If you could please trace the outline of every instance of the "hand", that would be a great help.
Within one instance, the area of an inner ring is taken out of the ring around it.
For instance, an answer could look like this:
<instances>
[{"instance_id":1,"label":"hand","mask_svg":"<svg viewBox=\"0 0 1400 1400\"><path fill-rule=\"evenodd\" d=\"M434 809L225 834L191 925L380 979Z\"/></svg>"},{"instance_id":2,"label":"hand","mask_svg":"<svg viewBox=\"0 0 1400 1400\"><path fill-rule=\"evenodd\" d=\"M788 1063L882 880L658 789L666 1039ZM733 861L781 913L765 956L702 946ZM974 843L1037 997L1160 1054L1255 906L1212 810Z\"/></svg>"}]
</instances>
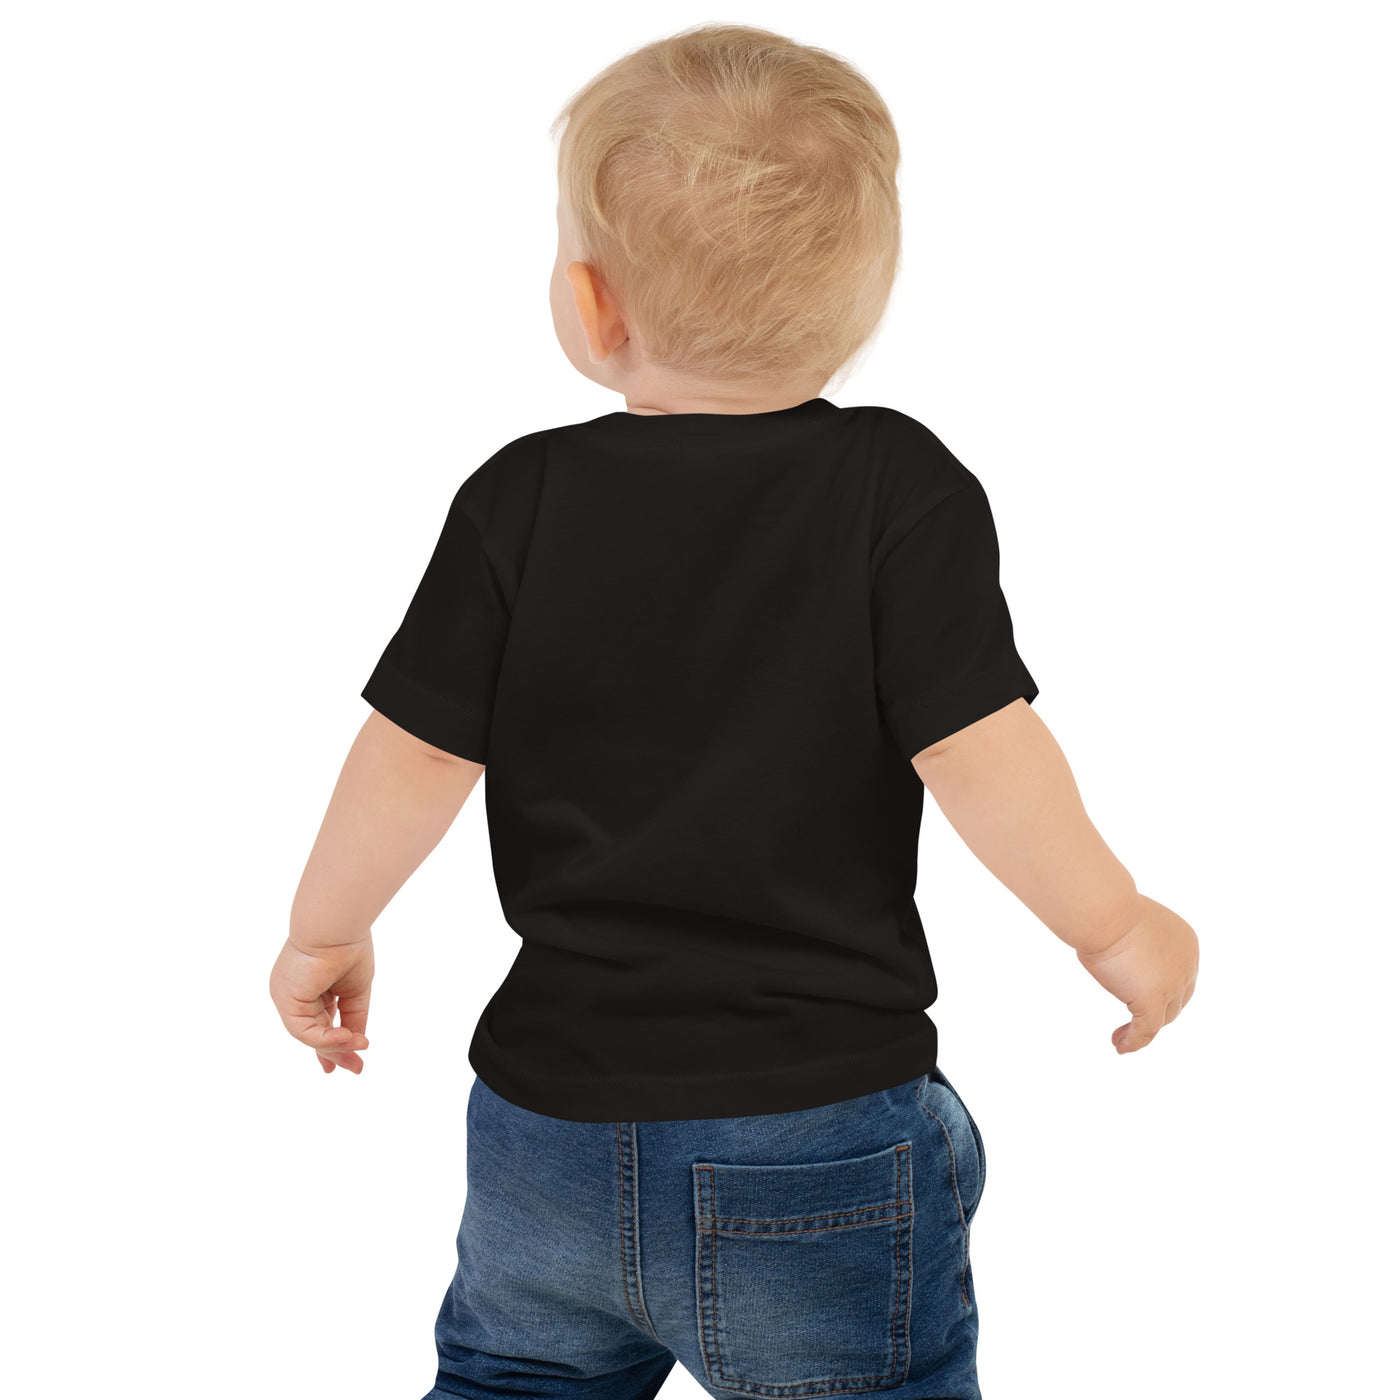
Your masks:
<instances>
[{"instance_id":1,"label":"hand","mask_svg":"<svg viewBox=\"0 0 1400 1400\"><path fill-rule=\"evenodd\" d=\"M1194 993L1199 956L1197 935L1188 923L1170 909L1138 893L1138 917L1128 931L1100 951L1078 953L1079 961L1104 988L1128 1006L1133 1018L1113 1032L1112 1040L1119 1054L1129 1053L1147 1046L1163 1026L1176 1018Z\"/></svg>"},{"instance_id":2,"label":"hand","mask_svg":"<svg viewBox=\"0 0 1400 1400\"><path fill-rule=\"evenodd\" d=\"M357 1051L368 1048L366 1028L374 966L372 940L368 935L362 941L321 948L299 949L289 937L273 966L268 988L283 1024L293 1037L314 1049L324 1072L331 1073L338 1066L360 1074L364 1064ZM334 1025L337 1009L341 1025Z\"/></svg>"}]
</instances>

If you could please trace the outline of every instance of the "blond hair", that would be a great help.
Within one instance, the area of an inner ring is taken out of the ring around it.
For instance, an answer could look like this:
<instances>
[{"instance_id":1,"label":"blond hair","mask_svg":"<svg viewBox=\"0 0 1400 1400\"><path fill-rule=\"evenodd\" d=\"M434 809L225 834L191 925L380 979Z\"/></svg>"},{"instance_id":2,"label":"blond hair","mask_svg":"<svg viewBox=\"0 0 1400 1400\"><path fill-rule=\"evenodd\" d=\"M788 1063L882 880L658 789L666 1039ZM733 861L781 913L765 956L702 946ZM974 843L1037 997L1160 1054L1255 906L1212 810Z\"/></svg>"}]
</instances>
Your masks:
<instances>
[{"instance_id":1,"label":"blond hair","mask_svg":"<svg viewBox=\"0 0 1400 1400\"><path fill-rule=\"evenodd\" d=\"M612 63L571 96L549 128L551 137L567 122L558 153L559 193L577 234L580 258L592 266L615 297L651 363L685 374L721 379L788 379L807 371L829 378L873 335L888 302L900 261L899 143L887 106L866 78L839 56L748 25L705 23L642 46Z\"/></svg>"}]
</instances>

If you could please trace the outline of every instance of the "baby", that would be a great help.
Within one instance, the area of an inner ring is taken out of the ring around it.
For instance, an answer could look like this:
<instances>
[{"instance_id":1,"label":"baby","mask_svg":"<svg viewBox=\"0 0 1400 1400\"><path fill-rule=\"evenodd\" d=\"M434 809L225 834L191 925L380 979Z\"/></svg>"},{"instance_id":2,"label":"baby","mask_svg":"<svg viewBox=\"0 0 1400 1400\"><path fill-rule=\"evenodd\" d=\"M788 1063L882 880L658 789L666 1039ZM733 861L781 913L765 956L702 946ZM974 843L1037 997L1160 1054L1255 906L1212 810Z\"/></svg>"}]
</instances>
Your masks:
<instances>
[{"instance_id":1,"label":"baby","mask_svg":"<svg viewBox=\"0 0 1400 1400\"><path fill-rule=\"evenodd\" d=\"M1038 690L1014 643L988 494L926 425L889 406L838 406L821 392L877 330L900 261L899 146L887 107L862 74L835 55L750 26L706 24L629 52L573 95L559 117L559 249L550 295L559 344L579 373L622 396L626 409L516 437L461 483L416 591L362 692L373 709L350 750L298 889L270 990L285 1026L330 1071L363 1069L376 917L438 842L488 766L487 817L501 907L522 946L473 1031L467 1124L468 1184L456 1272L437 1319L438 1374L428 1399L527 1395L647 1400L678 1361L711 1396L809 1397L882 1391L899 1400L979 1397L969 1228L986 1181L982 1135L938 1061L934 973L913 893L925 789L971 849L1132 1013L1111 1037L1119 1054L1144 1049L1193 995L1198 940L1181 917L1141 892L1090 822L1061 749L1031 706Z\"/></svg>"}]
</instances>

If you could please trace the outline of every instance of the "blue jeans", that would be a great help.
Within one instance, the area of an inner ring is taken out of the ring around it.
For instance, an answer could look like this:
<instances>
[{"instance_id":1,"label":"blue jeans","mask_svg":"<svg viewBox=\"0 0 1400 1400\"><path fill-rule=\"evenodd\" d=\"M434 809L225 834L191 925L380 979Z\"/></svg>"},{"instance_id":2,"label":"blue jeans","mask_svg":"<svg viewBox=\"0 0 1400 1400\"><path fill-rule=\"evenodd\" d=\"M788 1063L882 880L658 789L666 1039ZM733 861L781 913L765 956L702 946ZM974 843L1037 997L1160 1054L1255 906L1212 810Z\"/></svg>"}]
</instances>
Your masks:
<instances>
[{"instance_id":1,"label":"blue jeans","mask_svg":"<svg viewBox=\"0 0 1400 1400\"><path fill-rule=\"evenodd\" d=\"M896 1087L812 1109L767 1115L669 1121L581 1123L539 1115L502 1099L478 1077L471 1087L467 1118L468 1191L458 1239L459 1264L435 1325L440 1370L427 1400L568 1396L591 1400L651 1400L677 1359L711 1396L812 1397L884 1392L888 1400L981 1400L976 1373L977 1312L969 1256L969 1226L984 1187L985 1165L981 1135L951 1083L936 1070Z\"/></svg>"}]
</instances>

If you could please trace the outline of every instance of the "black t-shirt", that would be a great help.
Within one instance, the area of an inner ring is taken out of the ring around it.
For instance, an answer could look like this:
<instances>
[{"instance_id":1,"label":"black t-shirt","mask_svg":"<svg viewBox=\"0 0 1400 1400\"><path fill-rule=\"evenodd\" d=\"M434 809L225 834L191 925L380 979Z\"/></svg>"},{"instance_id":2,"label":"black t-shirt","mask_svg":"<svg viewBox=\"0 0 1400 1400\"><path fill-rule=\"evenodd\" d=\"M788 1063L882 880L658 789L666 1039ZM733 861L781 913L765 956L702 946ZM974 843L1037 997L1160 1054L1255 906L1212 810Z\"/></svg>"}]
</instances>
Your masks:
<instances>
[{"instance_id":1,"label":"black t-shirt","mask_svg":"<svg viewBox=\"0 0 1400 1400\"><path fill-rule=\"evenodd\" d=\"M533 1112L578 1121L643 1121L774 1113L813 1107L904 1083L936 1064L935 977L913 892L924 789L909 760L924 748L1038 688L1015 648L989 501L980 483L921 422L890 408L815 400L758 414L612 414L516 438L462 483L409 609L361 694L378 711L428 744L486 765L485 796L495 877L505 917L523 944L477 1024L468 1054L473 1069L496 1093Z\"/></svg>"}]
</instances>

